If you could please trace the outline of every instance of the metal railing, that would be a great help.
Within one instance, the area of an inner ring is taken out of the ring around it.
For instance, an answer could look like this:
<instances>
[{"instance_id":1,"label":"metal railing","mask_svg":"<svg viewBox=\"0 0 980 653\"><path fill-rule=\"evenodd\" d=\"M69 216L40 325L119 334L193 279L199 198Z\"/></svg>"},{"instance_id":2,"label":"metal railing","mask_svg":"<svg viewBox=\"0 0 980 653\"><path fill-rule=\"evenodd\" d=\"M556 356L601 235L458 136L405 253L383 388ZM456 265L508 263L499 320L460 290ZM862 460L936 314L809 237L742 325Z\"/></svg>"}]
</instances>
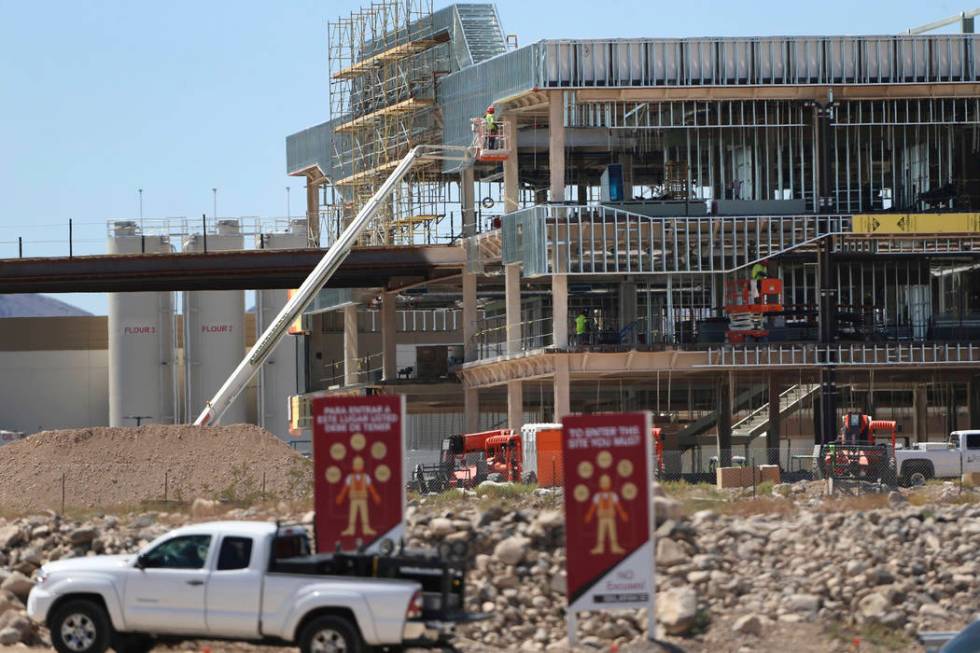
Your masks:
<instances>
[{"instance_id":1,"label":"metal railing","mask_svg":"<svg viewBox=\"0 0 980 653\"><path fill-rule=\"evenodd\" d=\"M520 324L520 334L513 342L511 347L507 337L506 318L502 316L496 316L480 321L473 336L473 349L478 360L498 357L513 353L532 351L553 346L552 319L548 317L524 321Z\"/></svg>"},{"instance_id":2,"label":"metal railing","mask_svg":"<svg viewBox=\"0 0 980 653\"><path fill-rule=\"evenodd\" d=\"M579 206L539 205L507 215L503 221L503 260L505 264L522 262L525 277L559 273L574 274L615 274L730 273L769 257L812 245L826 236L851 232L851 215L816 215L653 217L606 206Z\"/></svg>"},{"instance_id":3,"label":"metal railing","mask_svg":"<svg viewBox=\"0 0 980 653\"><path fill-rule=\"evenodd\" d=\"M740 367L744 366L765 367L876 366L932 366L956 364L980 364L980 343L905 343L824 345L804 344L763 344L752 346L727 346L707 349L707 363L695 367L711 368Z\"/></svg>"}]
</instances>

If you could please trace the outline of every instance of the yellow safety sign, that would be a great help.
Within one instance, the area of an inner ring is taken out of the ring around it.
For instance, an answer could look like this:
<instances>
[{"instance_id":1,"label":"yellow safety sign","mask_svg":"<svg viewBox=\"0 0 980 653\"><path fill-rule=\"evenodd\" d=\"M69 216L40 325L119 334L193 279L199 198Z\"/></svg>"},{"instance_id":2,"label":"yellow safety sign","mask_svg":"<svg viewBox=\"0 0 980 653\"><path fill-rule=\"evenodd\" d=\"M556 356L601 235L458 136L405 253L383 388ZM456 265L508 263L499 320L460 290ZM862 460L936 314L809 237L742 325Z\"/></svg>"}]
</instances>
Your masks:
<instances>
[{"instance_id":1,"label":"yellow safety sign","mask_svg":"<svg viewBox=\"0 0 980 653\"><path fill-rule=\"evenodd\" d=\"M968 234L980 233L980 213L939 213L901 214L881 213L879 214L862 214L853 216L852 232L859 234L881 234L885 235L898 234Z\"/></svg>"}]
</instances>

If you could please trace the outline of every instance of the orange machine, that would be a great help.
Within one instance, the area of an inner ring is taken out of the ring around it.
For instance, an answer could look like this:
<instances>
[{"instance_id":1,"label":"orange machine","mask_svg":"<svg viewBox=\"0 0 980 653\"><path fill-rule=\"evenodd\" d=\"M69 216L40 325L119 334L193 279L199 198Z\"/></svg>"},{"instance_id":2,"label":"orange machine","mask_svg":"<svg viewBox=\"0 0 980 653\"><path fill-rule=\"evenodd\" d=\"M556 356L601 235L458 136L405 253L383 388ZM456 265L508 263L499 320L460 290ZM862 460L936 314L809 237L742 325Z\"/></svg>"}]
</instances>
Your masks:
<instances>
[{"instance_id":1,"label":"orange machine","mask_svg":"<svg viewBox=\"0 0 980 653\"><path fill-rule=\"evenodd\" d=\"M521 478L527 482L536 482L539 486L548 487L560 485L563 481L562 450L562 425L555 423L544 423L540 424L527 424L522 427L521 433L523 452L523 472Z\"/></svg>"},{"instance_id":2,"label":"orange machine","mask_svg":"<svg viewBox=\"0 0 980 653\"><path fill-rule=\"evenodd\" d=\"M725 301L724 308L729 317L730 327L726 335L729 343L738 344L762 340L768 337L769 331L763 324L765 316L770 313L777 313L783 310L780 299L783 288L781 279L765 278L759 281L758 293L754 291L756 282L749 279L736 279L726 280L724 285Z\"/></svg>"},{"instance_id":3,"label":"orange machine","mask_svg":"<svg viewBox=\"0 0 980 653\"><path fill-rule=\"evenodd\" d=\"M663 457L664 451L664 444L662 436L662 429L658 427L651 427L651 434L654 439L654 459L655 471L658 475L664 471L664 461Z\"/></svg>"}]
</instances>

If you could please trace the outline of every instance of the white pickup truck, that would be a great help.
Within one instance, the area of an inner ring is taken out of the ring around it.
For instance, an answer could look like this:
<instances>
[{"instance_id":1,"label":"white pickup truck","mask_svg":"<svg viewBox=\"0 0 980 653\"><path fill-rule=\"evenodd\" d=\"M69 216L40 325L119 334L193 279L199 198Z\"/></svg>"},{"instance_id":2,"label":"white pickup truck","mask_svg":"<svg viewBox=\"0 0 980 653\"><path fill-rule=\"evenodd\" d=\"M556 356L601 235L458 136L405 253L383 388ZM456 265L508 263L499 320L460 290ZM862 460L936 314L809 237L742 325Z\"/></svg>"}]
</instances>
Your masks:
<instances>
[{"instance_id":1,"label":"white pickup truck","mask_svg":"<svg viewBox=\"0 0 980 653\"><path fill-rule=\"evenodd\" d=\"M176 529L154 540L137 555L89 556L58 561L43 565L28 600L29 617L49 627L53 646L61 653L101 653L110 646L120 653L150 650L157 640L223 639L298 646L305 653L355 652L377 647L398 649L409 646L445 647L455 622L462 620L463 574L431 558L410 557L390 550L387 557L353 553L311 555L305 529L268 523L227 521L197 524ZM435 592L423 587L435 577Z\"/></svg>"},{"instance_id":2,"label":"white pickup truck","mask_svg":"<svg viewBox=\"0 0 980 653\"><path fill-rule=\"evenodd\" d=\"M908 448L898 447L895 451L897 471L900 479L907 484L917 484L931 478L955 478L966 472L980 472L980 430L953 431L946 442L934 442L918 443Z\"/></svg>"}]
</instances>

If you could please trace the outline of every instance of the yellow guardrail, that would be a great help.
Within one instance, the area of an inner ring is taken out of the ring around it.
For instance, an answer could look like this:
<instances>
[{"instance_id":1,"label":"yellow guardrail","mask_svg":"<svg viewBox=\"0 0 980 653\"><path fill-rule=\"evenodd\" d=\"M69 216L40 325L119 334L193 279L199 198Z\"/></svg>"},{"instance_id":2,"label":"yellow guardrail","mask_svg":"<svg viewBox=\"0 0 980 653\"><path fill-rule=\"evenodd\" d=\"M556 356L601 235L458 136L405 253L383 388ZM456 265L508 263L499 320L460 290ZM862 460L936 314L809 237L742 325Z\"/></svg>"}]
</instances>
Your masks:
<instances>
[{"instance_id":1,"label":"yellow guardrail","mask_svg":"<svg viewBox=\"0 0 980 653\"><path fill-rule=\"evenodd\" d=\"M917 213L904 214L879 213L853 215L852 232L858 234L882 235L925 234L980 234L980 213Z\"/></svg>"}]
</instances>

